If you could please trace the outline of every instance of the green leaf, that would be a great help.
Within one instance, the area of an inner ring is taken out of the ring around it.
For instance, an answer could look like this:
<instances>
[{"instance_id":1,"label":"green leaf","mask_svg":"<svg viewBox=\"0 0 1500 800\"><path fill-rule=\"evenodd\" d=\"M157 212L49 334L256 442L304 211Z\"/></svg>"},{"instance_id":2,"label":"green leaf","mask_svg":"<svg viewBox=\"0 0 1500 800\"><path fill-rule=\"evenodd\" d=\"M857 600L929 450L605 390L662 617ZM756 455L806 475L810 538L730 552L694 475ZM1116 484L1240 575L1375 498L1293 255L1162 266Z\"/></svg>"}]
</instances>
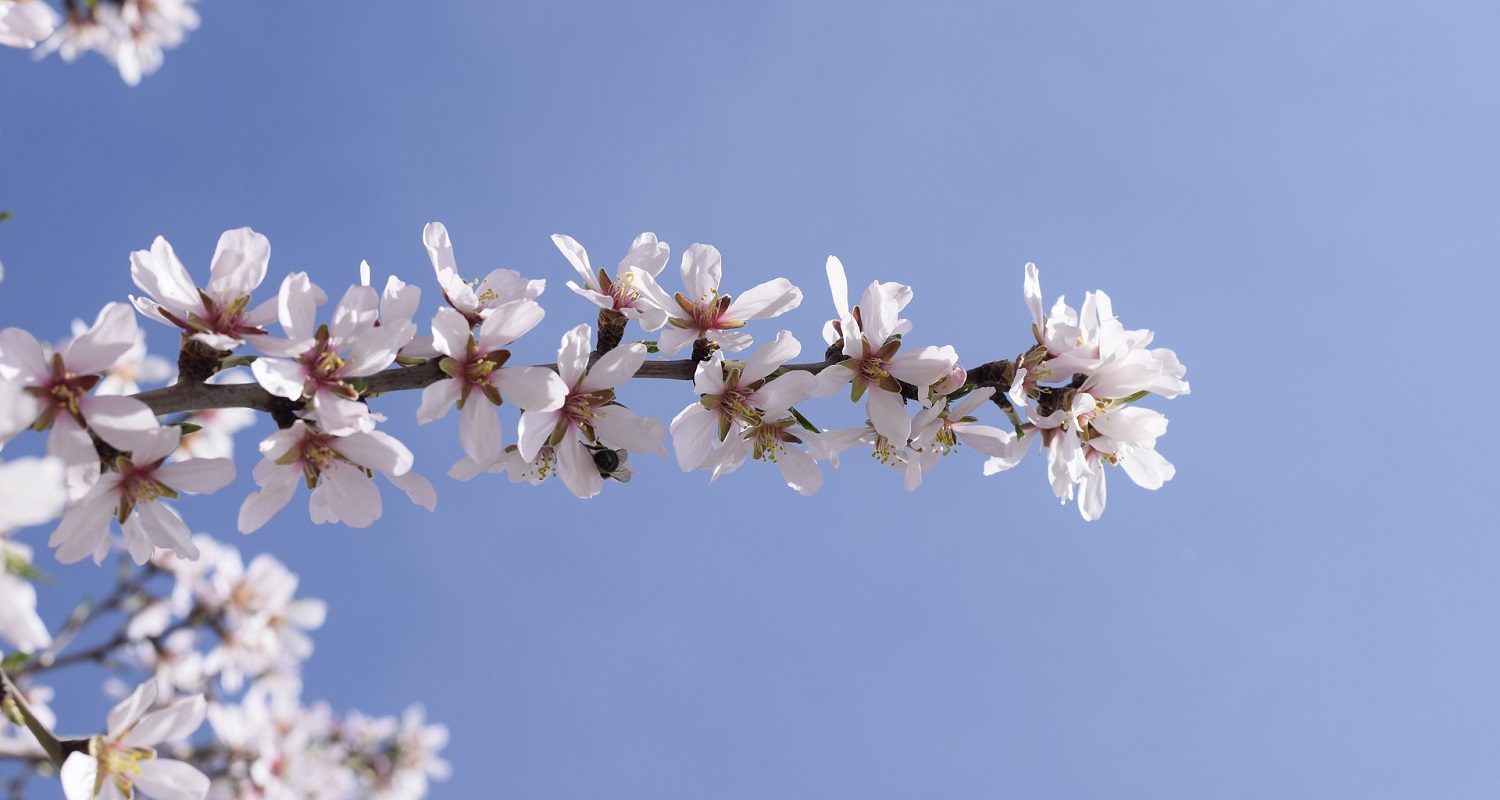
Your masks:
<instances>
[{"instance_id":1,"label":"green leaf","mask_svg":"<svg viewBox=\"0 0 1500 800\"><path fill-rule=\"evenodd\" d=\"M175 424L181 428L182 435L185 436L195 433L202 430L202 426L200 425L188 422L180 422Z\"/></svg>"},{"instance_id":2,"label":"green leaf","mask_svg":"<svg viewBox=\"0 0 1500 800\"><path fill-rule=\"evenodd\" d=\"M21 652L13 652L6 656L2 662L0 662L0 667L8 671L16 671L28 661L29 657L27 653Z\"/></svg>"},{"instance_id":3,"label":"green leaf","mask_svg":"<svg viewBox=\"0 0 1500 800\"><path fill-rule=\"evenodd\" d=\"M1120 408L1135 402L1147 396L1150 392L1146 390L1141 390L1123 398L1119 398L1111 401L1110 408Z\"/></svg>"},{"instance_id":4,"label":"green leaf","mask_svg":"<svg viewBox=\"0 0 1500 800\"><path fill-rule=\"evenodd\" d=\"M823 433L820 429L808 420L800 411L794 407L789 409L794 418L800 426L814 433Z\"/></svg>"},{"instance_id":5,"label":"green leaf","mask_svg":"<svg viewBox=\"0 0 1500 800\"><path fill-rule=\"evenodd\" d=\"M649 354L655 354L660 352L657 340L641 340L640 343L645 345Z\"/></svg>"},{"instance_id":6,"label":"green leaf","mask_svg":"<svg viewBox=\"0 0 1500 800\"><path fill-rule=\"evenodd\" d=\"M14 217L13 211L8 210L0 210L0 222L4 222Z\"/></svg>"}]
</instances>

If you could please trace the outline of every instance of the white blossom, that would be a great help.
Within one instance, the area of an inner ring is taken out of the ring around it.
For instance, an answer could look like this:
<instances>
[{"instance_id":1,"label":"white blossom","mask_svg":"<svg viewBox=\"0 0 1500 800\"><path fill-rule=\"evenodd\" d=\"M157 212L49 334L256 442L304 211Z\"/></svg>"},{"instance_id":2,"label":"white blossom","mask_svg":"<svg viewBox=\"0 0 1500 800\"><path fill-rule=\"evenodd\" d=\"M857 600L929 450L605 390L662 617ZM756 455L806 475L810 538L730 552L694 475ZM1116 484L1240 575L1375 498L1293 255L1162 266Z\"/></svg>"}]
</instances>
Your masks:
<instances>
[{"instance_id":1,"label":"white blossom","mask_svg":"<svg viewBox=\"0 0 1500 800\"><path fill-rule=\"evenodd\" d=\"M128 553L137 564L144 564L152 555L154 546L169 549L186 558L198 557L187 524L164 500L177 498L180 493L211 493L227 485L234 477L234 464L229 459L196 459L168 464L164 461L178 447L180 432L176 427L164 427L144 445L116 458L112 467L77 503L68 509L49 540L60 562L72 563L91 555L98 564L110 550L109 519L114 515L119 521Z\"/></svg>"},{"instance_id":2,"label":"white blossom","mask_svg":"<svg viewBox=\"0 0 1500 800\"><path fill-rule=\"evenodd\" d=\"M440 308L432 322L435 348L444 355L440 365L447 377L424 388L417 419L421 425L437 420L457 405L460 411L460 441L467 458L479 467L491 467L503 455L503 438L496 407L508 396L520 409L544 412L559 409L567 396L567 388L555 372L543 367L505 367L511 353L505 348L540 322L544 313L539 303L522 299L495 308L484 321L476 338L463 314L451 308Z\"/></svg>"},{"instance_id":3,"label":"white blossom","mask_svg":"<svg viewBox=\"0 0 1500 800\"><path fill-rule=\"evenodd\" d=\"M60 776L67 800L89 800L96 797L117 800L133 798L137 792L153 800L201 800L207 796L210 783L209 778L188 763L158 756L156 745L184 740L198 728L204 719L206 704L202 695L183 698L162 708L151 710L157 699L157 683L153 680L142 684L128 697L110 711L106 733L89 738L87 752L74 751L63 764Z\"/></svg>"},{"instance_id":4,"label":"white blossom","mask_svg":"<svg viewBox=\"0 0 1500 800\"><path fill-rule=\"evenodd\" d=\"M559 375L568 389L563 405L553 410L527 410L520 416L518 452L522 462L531 462L545 445L554 448L558 471L570 491L580 498L592 497L601 491L603 478L594 454L602 450L665 454L664 444L665 428L659 421L637 415L615 401L615 387L633 376L645 360L646 347L638 343L622 345L601 356L593 366L589 366L591 327L583 323L564 334L557 362Z\"/></svg>"},{"instance_id":5,"label":"white blossom","mask_svg":"<svg viewBox=\"0 0 1500 800\"><path fill-rule=\"evenodd\" d=\"M496 269L472 283L465 280L458 272L452 244L446 227L441 222L432 222L424 227L423 238L445 300L468 320L471 326L478 325L499 307L515 300L534 300L542 294L545 288L545 280L527 280L514 270Z\"/></svg>"},{"instance_id":6,"label":"white blossom","mask_svg":"<svg viewBox=\"0 0 1500 800\"><path fill-rule=\"evenodd\" d=\"M50 428L46 452L64 462L69 498L80 498L98 478L101 466L89 430L111 446L126 451L151 443L160 427L155 415L143 402L130 397L90 395L104 372L135 344L138 328L129 305L113 302L102 309L93 326L55 351L40 344L30 333L18 328L0 329L0 380L11 382L34 398L34 402L12 400L0 415L0 437L14 435L17 421L40 430Z\"/></svg>"},{"instance_id":7,"label":"white blossom","mask_svg":"<svg viewBox=\"0 0 1500 800\"><path fill-rule=\"evenodd\" d=\"M238 527L243 534L257 530L288 503L298 484L305 482L310 489L309 512L314 523L340 522L355 528L367 527L382 515L381 496L368 471L380 472L417 504L433 511L436 503L435 491L426 479L411 471L414 456L401 442L379 430L336 436L299 419L289 428L273 433L260 443L261 460L252 472L259 490L248 496L239 510Z\"/></svg>"},{"instance_id":8,"label":"white blossom","mask_svg":"<svg viewBox=\"0 0 1500 800\"><path fill-rule=\"evenodd\" d=\"M685 291L669 296L650 274L637 269L629 273L639 285L640 302L654 307L665 316L668 327L663 330L658 345L661 353L674 354L701 338L726 351L740 351L752 343L752 336L740 330L750 321L773 318L799 307L802 297L801 290L782 277L758 285L737 296L721 293L722 259L718 250L711 245L693 244L682 254L680 271Z\"/></svg>"},{"instance_id":9,"label":"white blossom","mask_svg":"<svg viewBox=\"0 0 1500 800\"><path fill-rule=\"evenodd\" d=\"M377 373L393 363L400 348L412 338L417 328L411 319L419 300L420 290L392 277L381 295L366 283L351 286L335 308L331 324L317 325L316 308L326 296L303 272L286 277L279 292L278 317L286 339L259 337L254 344L269 357L257 358L251 369L260 385L273 395L291 400L307 399L312 416L323 430L336 435L374 430L375 421L367 405L359 401L359 390L350 381ZM368 265L362 265L362 278L368 279Z\"/></svg>"},{"instance_id":10,"label":"white blossom","mask_svg":"<svg viewBox=\"0 0 1500 800\"><path fill-rule=\"evenodd\" d=\"M251 296L264 280L269 266L270 246L267 237L248 228L227 230L220 236L210 267L210 277L207 287L198 288L166 239L158 235L150 249L131 253L131 277L146 297L130 297L136 308L147 317L179 328L187 335L217 350L226 351L239 347L248 337L265 335L264 326L277 317L277 299L272 298L252 307Z\"/></svg>"},{"instance_id":11,"label":"white blossom","mask_svg":"<svg viewBox=\"0 0 1500 800\"><path fill-rule=\"evenodd\" d=\"M654 233L646 232L640 234L617 266L613 278L602 268L595 271L584 248L570 236L558 234L552 236L553 243L579 274L582 284L571 281L567 284L570 289L602 309L616 311L629 319L638 321L645 330L654 331L663 327L667 320L666 311L641 297L642 288L634 273L642 272L654 279L660 274L670 257L670 246L658 241Z\"/></svg>"}]
</instances>

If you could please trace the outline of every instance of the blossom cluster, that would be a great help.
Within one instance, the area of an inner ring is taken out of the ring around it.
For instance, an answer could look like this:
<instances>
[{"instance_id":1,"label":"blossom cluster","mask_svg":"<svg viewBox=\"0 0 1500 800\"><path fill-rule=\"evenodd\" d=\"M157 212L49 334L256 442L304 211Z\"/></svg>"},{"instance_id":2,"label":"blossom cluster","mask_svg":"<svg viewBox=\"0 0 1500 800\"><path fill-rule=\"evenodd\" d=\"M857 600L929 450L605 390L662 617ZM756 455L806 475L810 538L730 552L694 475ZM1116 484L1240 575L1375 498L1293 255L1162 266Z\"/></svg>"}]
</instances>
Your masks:
<instances>
[{"instance_id":1,"label":"blossom cluster","mask_svg":"<svg viewBox=\"0 0 1500 800\"><path fill-rule=\"evenodd\" d=\"M111 669L105 688L124 697L109 715L104 732L81 741L61 764L60 776L67 799L145 796L162 800L331 797L396 799L425 797L430 781L445 779L450 769L438 754L448 739L445 727L427 723L421 706L413 706L399 717L373 717L354 712L340 717L324 703L302 703L300 665L313 652L312 632L323 625L326 609L321 601L297 596L299 578L272 556L262 553L246 563L237 549L199 534L192 538L199 557L191 561L163 552L124 578L102 607L81 607L57 637L71 641L86 623L104 618L102 612L117 611L118 633L93 650L72 651L53 645L5 661L28 713L49 729L56 721L47 705L53 692L40 682L52 669L83 658ZM45 759L45 747L21 725L0 722L0 756ZM133 676L140 682L132 688L121 677Z\"/></svg>"},{"instance_id":2,"label":"blossom cluster","mask_svg":"<svg viewBox=\"0 0 1500 800\"><path fill-rule=\"evenodd\" d=\"M672 455L681 470L706 472L710 483L755 461L775 465L788 488L811 496L853 451L899 472L905 490L916 490L947 456L970 449L982 456L985 476L1013 469L1037 440L1046 452L1046 478L1054 495L1092 521L1104 512L1108 471L1118 466L1135 484L1154 491L1174 476L1174 466L1156 450L1167 419L1139 402L1188 394L1184 365L1147 330L1125 328L1104 291L1088 292L1077 310L1061 297L1044 313L1038 269L1026 264L1021 291L1031 318L1031 339L1015 357L964 367L954 346L922 343L910 318L917 292L902 283L874 280L852 299L846 269L834 256L824 265L833 308L822 320L822 352L799 363L803 342L783 328L757 345L752 327L800 308L804 292L783 277L734 291L716 247L694 243L681 253L676 279L666 274L672 248L649 232L636 237L613 271L594 268L584 247L567 235L552 240L577 277L566 284L598 319L566 329L556 349L542 344L528 360L515 357L544 318L545 281L507 268L465 278L446 227L434 221L422 231L436 293L392 276L377 285L366 262L336 300L302 271L267 289L271 243L249 227L223 232L201 285L163 237L130 255L129 273L140 294L105 305L91 324L75 323L71 337L47 344L21 328L0 329L0 446L28 429L46 434L44 453L0 464L0 636L24 653L47 653L58 645L36 614L33 550L10 533L58 519L47 541L59 562L104 561L113 552L177 579L173 592L133 611L125 637L133 666L154 676L154 690L121 714L156 735L143 714L156 702L202 694L216 699L204 711L220 738L237 742L216 768L220 779L271 797L268 780L426 786L392 752L432 753L441 741L416 715L401 722L335 718L301 706L294 674L323 615L321 605L293 600L296 579L265 555L243 566L237 552L192 533L177 507L184 495L217 493L235 481L234 434L266 413L276 427L259 441L252 490L238 503L239 532L259 531L304 491L310 520L366 528L383 515L378 476L420 507L434 509L437 489L417 471L414 452L388 431L376 400L391 391L421 390L416 422L433 425L455 411L461 457L447 472L460 481L495 472L535 486L557 476L568 491L585 500L633 477L635 457ZM93 773L75 766L72 780L108 786L99 774L132 775L144 740L121 722L95 748ZM692 383L670 425L626 406L629 379L643 375ZM181 338L176 368L146 353L138 316L171 327ZM846 394L854 425L819 427L814 406ZM271 748L292 724L308 726L296 752L322 754L288 774L294 755ZM323 774L329 763L356 770L364 778ZM225 711L222 698L241 692L245 700ZM443 772L421 756L422 776Z\"/></svg>"},{"instance_id":3,"label":"blossom cluster","mask_svg":"<svg viewBox=\"0 0 1500 800\"><path fill-rule=\"evenodd\" d=\"M125 83L134 86L161 67L165 50L177 47L201 22L192 0L66 0L61 14L43 0L0 0L0 45L24 49L34 49L39 57L55 52L70 63L87 52L99 53L117 69Z\"/></svg>"}]
</instances>

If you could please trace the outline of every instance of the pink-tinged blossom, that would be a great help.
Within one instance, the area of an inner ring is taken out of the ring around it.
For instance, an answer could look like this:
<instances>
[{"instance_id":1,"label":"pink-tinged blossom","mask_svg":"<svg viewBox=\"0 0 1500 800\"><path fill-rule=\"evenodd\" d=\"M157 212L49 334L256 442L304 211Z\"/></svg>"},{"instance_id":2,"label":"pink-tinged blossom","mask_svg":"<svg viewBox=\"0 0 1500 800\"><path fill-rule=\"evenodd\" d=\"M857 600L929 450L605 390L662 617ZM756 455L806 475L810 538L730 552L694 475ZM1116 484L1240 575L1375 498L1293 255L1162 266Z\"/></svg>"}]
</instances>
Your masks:
<instances>
[{"instance_id":1,"label":"pink-tinged blossom","mask_svg":"<svg viewBox=\"0 0 1500 800\"><path fill-rule=\"evenodd\" d=\"M565 333L558 355L558 372L568 391L562 406L549 411L524 411L519 422L518 449L521 462L531 463L545 446L554 449L558 471L569 490L580 498L590 498L602 490L603 468L612 464L615 449L664 455L665 428L659 421L637 415L615 401L615 387L634 375L646 358L646 346L636 343L620 346L601 356L591 368L589 362L592 329L585 323ZM596 463L596 454L606 462L603 466Z\"/></svg>"},{"instance_id":2,"label":"pink-tinged blossom","mask_svg":"<svg viewBox=\"0 0 1500 800\"><path fill-rule=\"evenodd\" d=\"M1093 381L1087 389L1097 397L1122 398L1143 390L1171 399L1189 393L1191 387L1183 378L1186 370L1172 350L1164 348L1147 349L1155 335L1147 329L1127 330L1114 314L1111 298L1103 291L1087 292L1081 311L1076 311L1060 296L1048 314L1041 313L1043 299L1037 267L1027 263L1023 291L1037 342L1046 349L1046 360L1031 379L1061 382L1081 373Z\"/></svg>"},{"instance_id":3,"label":"pink-tinged blossom","mask_svg":"<svg viewBox=\"0 0 1500 800\"><path fill-rule=\"evenodd\" d=\"M30 49L53 34L61 21L60 15L44 0L0 0L0 45L23 49Z\"/></svg>"},{"instance_id":4,"label":"pink-tinged blossom","mask_svg":"<svg viewBox=\"0 0 1500 800\"><path fill-rule=\"evenodd\" d=\"M74 751L62 765L60 777L67 800L90 800L95 797L110 800L126 800L139 796L156 800L203 800L209 791L210 779L188 763L158 756L157 745L185 741L202 723L206 709L205 699L200 695L183 698L164 707L152 710L158 696L156 681L150 680L142 684L128 697L110 711L106 734L90 737L86 751Z\"/></svg>"},{"instance_id":5,"label":"pink-tinged blossom","mask_svg":"<svg viewBox=\"0 0 1500 800\"><path fill-rule=\"evenodd\" d=\"M274 297L252 307L251 296L265 278L269 266L270 246L266 237L246 227L223 232L220 238L210 268L208 287L198 288L166 239L158 236L149 249L131 253L131 271L134 282L147 296L131 298L136 308L148 318L180 328L184 334L217 350L233 350L249 337L263 335L265 325L275 319L277 307Z\"/></svg>"},{"instance_id":6,"label":"pink-tinged blossom","mask_svg":"<svg viewBox=\"0 0 1500 800\"><path fill-rule=\"evenodd\" d=\"M825 343L831 346L843 339L843 320L855 314L858 308L849 306L848 284L845 269L840 259L830 254L825 263L825 271L829 283L831 295L837 316L824 324L823 333ZM894 311L898 316L914 298L914 292L910 287L899 283L878 281L873 284L879 292L891 298L895 305ZM892 335L904 335L910 332L912 324L909 320L897 318L891 326Z\"/></svg>"},{"instance_id":7,"label":"pink-tinged blossom","mask_svg":"<svg viewBox=\"0 0 1500 800\"><path fill-rule=\"evenodd\" d=\"M31 413L32 419L23 423L39 430L51 429L46 445L48 454L60 459L67 466L66 482L70 499L81 497L99 477L100 467L89 429L114 448L127 451L151 442L160 427L156 417L144 403L131 397L90 395L104 372L134 345L138 329L130 306L113 302L103 308L93 326L55 351L44 346L27 332L17 328L0 329L0 378L16 385L36 400L0 413L0 418L14 417L23 411Z\"/></svg>"},{"instance_id":8,"label":"pink-tinged blossom","mask_svg":"<svg viewBox=\"0 0 1500 800\"><path fill-rule=\"evenodd\" d=\"M1119 466L1139 486L1153 491L1160 488L1175 475L1175 467L1155 450L1156 440L1167 431L1167 419L1158 412L1115 401L1095 398L1086 392L1078 391L1071 398L1066 408L1034 421L1042 433L1049 457L1049 480L1056 495L1063 504L1077 497L1080 513L1085 520L1092 521L1101 517L1106 501L1106 466Z\"/></svg>"},{"instance_id":9,"label":"pink-tinged blossom","mask_svg":"<svg viewBox=\"0 0 1500 800\"><path fill-rule=\"evenodd\" d=\"M640 282L633 272L642 272L656 279L670 258L670 246L658 241L654 233L646 232L639 235L618 265L613 278L602 267L595 271L583 246L570 236L558 234L552 236L553 243L579 274L583 284L571 281L567 284L570 289L602 309L616 311L631 320L636 320L647 331L656 331L666 325L667 315L664 310L642 298Z\"/></svg>"},{"instance_id":10,"label":"pink-tinged blossom","mask_svg":"<svg viewBox=\"0 0 1500 800\"><path fill-rule=\"evenodd\" d=\"M435 491L426 479L411 471L414 456L400 441L380 431L360 432L338 437L299 419L291 427L272 434L260 443L262 458L252 473L259 490L248 496L240 508L238 523L239 532L250 533L260 528L289 502L299 483L305 483L311 491L308 508L313 523L341 522L355 528L367 527L382 515L381 496L369 473L380 472L417 504L433 511L436 503Z\"/></svg>"},{"instance_id":11,"label":"pink-tinged blossom","mask_svg":"<svg viewBox=\"0 0 1500 800\"><path fill-rule=\"evenodd\" d=\"M287 276L279 292L278 317L286 338L259 337L254 344L267 355L252 363L252 371L262 387L272 394L292 401L306 399L313 418L322 430L336 435L373 430L376 421L351 381L377 373L393 363L400 348L411 340L417 328L411 319L419 300L420 289L391 278L381 295L366 283L351 286L335 308L331 324L317 324L316 309L326 295L301 272ZM368 279L368 266L362 267L362 276Z\"/></svg>"},{"instance_id":12,"label":"pink-tinged blossom","mask_svg":"<svg viewBox=\"0 0 1500 800\"><path fill-rule=\"evenodd\" d=\"M109 521L112 515L120 522L126 548L136 564L144 564L152 555L154 547L166 548L189 560L198 556L187 524L164 500L177 498L179 493L208 494L229 485L234 476L234 464L229 459L196 459L168 464L164 461L178 447L180 432L176 427L164 427L144 445L115 459L112 471L101 476L88 493L68 509L49 541L61 563L73 563L90 555L99 564L110 550Z\"/></svg>"},{"instance_id":13,"label":"pink-tinged blossom","mask_svg":"<svg viewBox=\"0 0 1500 800\"><path fill-rule=\"evenodd\" d=\"M913 420L910 447L916 454L906 460L906 490L914 490L942 457L949 455L962 445L990 458L1006 460L1014 458L1019 436L1015 432L980 423L975 413L993 397L996 389L983 386L951 404L945 397L918 412Z\"/></svg>"},{"instance_id":14,"label":"pink-tinged blossom","mask_svg":"<svg viewBox=\"0 0 1500 800\"><path fill-rule=\"evenodd\" d=\"M114 65L127 85L136 86L144 76L153 75L164 62L164 51L179 46L185 39L187 32L196 29L201 22L191 0L125 0L111 26L118 29L112 47L101 51Z\"/></svg>"},{"instance_id":15,"label":"pink-tinged blossom","mask_svg":"<svg viewBox=\"0 0 1500 800\"><path fill-rule=\"evenodd\" d=\"M930 386L946 379L957 364L957 353L951 346L919 348L902 352L903 340L896 334L903 321L898 316L904 304L901 285L872 282L863 293L859 304L841 319L839 327L845 359L820 371L817 377L818 394L830 397L846 384L851 384L851 400L856 402L867 396L867 412L875 430L888 440L905 444L911 433L911 420L904 406L901 382L917 388L920 398L926 398Z\"/></svg>"},{"instance_id":16,"label":"pink-tinged blossom","mask_svg":"<svg viewBox=\"0 0 1500 800\"><path fill-rule=\"evenodd\" d=\"M758 285L737 296L721 293L722 261L719 251L711 245L693 244L683 253L680 268L684 291L669 296L649 274L636 269L632 274L639 285L640 301L655 307L666 317L667 327L662 332L658 345L661 352L668 354L676 353L701 338L724 350L734 352L748 347L753 341L751 336L741 330L749 321L773 318L799 307L802 297L801 290L782 277Z\"/></svg>"},{"instance_id":17,"label":"pink-tinged blossom","mask_svg":"<svg viewBox=\"0 0 1500 800\"><path fill-rule=\"evenodd\" d=\"M493 309L475 336L463 315L452 308L440 308L432 321L433 343L443 357L439 365L448 377L424 388L417 422L424 424L437 420L455 406L460 409L460 443L468 460L485 469L499 460L505 448L496 407L507 397L524 411L548 412L560 408L567 395L567 388L554 370L542 367L505 367L511 353L505 348L543 319L543 308L532 300L518 300Z\"/></svg>"},{"instance_id":18,"label":"pink-tinged blossom","mask_svg":"<svg viewBox=\"0 0 1500 800\"><path fill-rule=\"evenodd\" d=\"M545 290L545 280L529 280L510 269L494 269L483 278L472 282L466 281L458 272L452 244L447 229L442 223L433 222L426 225L423 232L423 239L433 265L436 276L446 302L465 317L471 326L478 325L501 305L518 300L536 300Z\"/></svg>"},{"instance_id":19,"label":"pink-tinged blossom","mask_svg":"<svg viewBox=\"0 0 1500 800\"><path fill-rule=\"evenodd\" d=\"M763 415L759 422L736 427L723 442L706 455L701 467L711 472L710 483L740 468L749 459L777 464L787 486L805 496L814 495L822 486L824 478L813 454L820 446L820 434L804 429L793 416Z\"/></svg>"},{"instance_id":20,"label":"pink-tinged blossom","mask_svg":"<svg viewBox=\"0 0 1500 800\"><path fill-rule=\"evenodd\" d=\"M685 472L697 469L708 459L710 451L742 427L777 421L794 405L810 397L816 380L812 373L797 370L772 378L771 374L800 353L801 345L788 331L782 331L774 341L759 348L744 362L726 363L722 352L716 352L696 367L693 387L701 398L686 407L673 419L670 428L679 465Z\"/></svg>"}]
</instances>

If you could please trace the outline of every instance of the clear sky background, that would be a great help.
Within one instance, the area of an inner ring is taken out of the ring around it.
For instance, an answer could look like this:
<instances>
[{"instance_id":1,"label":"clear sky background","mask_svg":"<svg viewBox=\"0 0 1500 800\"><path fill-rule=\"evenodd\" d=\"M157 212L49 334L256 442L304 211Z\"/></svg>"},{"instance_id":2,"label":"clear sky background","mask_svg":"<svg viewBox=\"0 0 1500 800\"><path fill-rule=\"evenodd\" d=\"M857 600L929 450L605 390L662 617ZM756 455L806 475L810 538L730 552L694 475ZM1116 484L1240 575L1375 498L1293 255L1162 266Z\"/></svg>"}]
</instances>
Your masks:
<instances>
[{"instance_id":1,"label":"clear sky background","mask_svg":"<svg viewBox=\"0 0 1500 800\"><path fill-rule=\"evenodd\" d=\"M840 254L858 286L875 277L914 285L914 341L956 344L966 364L1015 354L1028 338L1021 265L1038 262L1048 298L1104 287L1129 327L1150 327L1188 363L1193 395L1152 404L1172 419L1161 446L1179 476L1154 495L1113 474L1106 518L1090 525L1052 499L1037 454L1011 474L983 479L974 453L952 456L917 494L902 493L897 475L854 457L814 499L799 498L759 463L710 488L666 459L639 459L636 482L580 503L555 484L532 490L495 476L461 485L441 477L458 453L455 419L418 429L413 395L381 403L441 497L431 516L387 490L385 519L368 531L309 525L303 498L249 539L232 532L260 429L241 440L241 480L217 497L184 505L196 528L284 559L332 609L306 670L308 696L384 714L417 699L452 729L455 776L435 797L1479 798L1500 795L1500 545L1494 522L1495 293L1500 287L1500 7L1492 2L1131 3L715 4L203 2L204 26L134 91L95 57L73 66L0 51L0 204L18 213L0 228L0 320L51 338L131 290L127 255L164 233L199 277L221 230L248 224L271 238L273 278L304 269L330 290L354 279L359 259L433 289L419 231L429 219L447 223L467 274L507 265L549 280L547 321L518 348L525 361L550 359L562 330L593 317L547 235L569 232L611 266L637 231L654 230L678 252L697 240L721 247L731 289L786 275L808 294L802 310L751 331L765 341L782 325L812 343L830 310L821 264ZM67 729L97 726L107 706L91 678L58 703ZM667 419L692 398L684 384L631 388L633 407ZM43 596L52 614L100 570L77 565ZM171 331L151 329L156 350L172 346Z\"/></svg>"}]
</instances>

